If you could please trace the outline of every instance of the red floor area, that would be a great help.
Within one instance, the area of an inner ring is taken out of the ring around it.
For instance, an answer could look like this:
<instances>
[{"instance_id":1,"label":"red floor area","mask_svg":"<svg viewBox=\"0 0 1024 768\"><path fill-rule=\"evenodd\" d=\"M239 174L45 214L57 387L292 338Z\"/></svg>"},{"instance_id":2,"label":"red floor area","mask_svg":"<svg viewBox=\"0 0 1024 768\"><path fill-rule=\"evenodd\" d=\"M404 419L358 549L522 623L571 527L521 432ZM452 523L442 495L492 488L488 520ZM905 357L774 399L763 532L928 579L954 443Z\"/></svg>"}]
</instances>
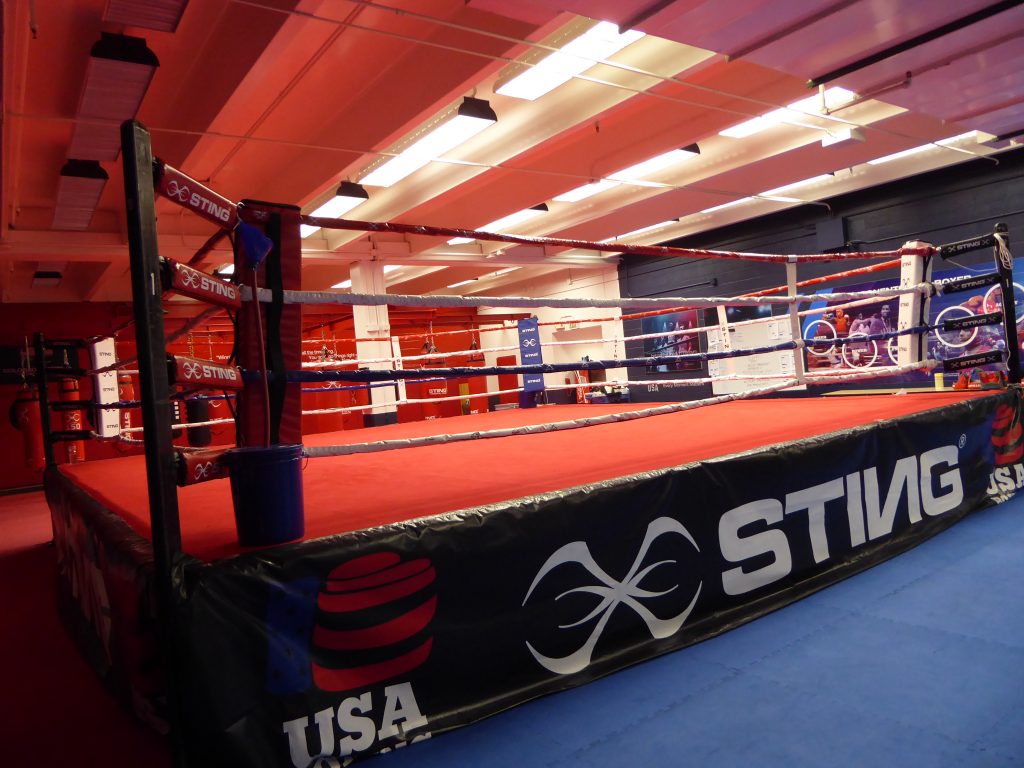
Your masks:
<instances>
[{"instance_id":1,"label":"red floor area","mask_svg":"<svg viewBox=\"0 0 1024 768\"><path fill-rule=\"evenodd\" d=\"M110 696L73 643L59 619L56 607L55 553L46 502L41 492L0 497L0 600L5 610L0 634L0 669L4 678L0 702L0 767L17 768L50 763L68 763L84 768L108 768L131 765L153 768L171 768L171 756L165 740L136 720Z\"/></svg>"},{"instance_id":2,"label":"red floor area","mask_svg":"<svg viewBox=\"0 0 1024 768\"><path fill-rule=\"evenodd\" d=\"M943 392L807 399L738 401L667 415L581 429L310 460L303 473L307 539L488 504L791 441L946 406L984 393ZM309 445L326 445L501 428L515 425L552 422L643 407L587 405L514 410L309 437ZM238 553L229 485L224 479L182 489L179 494L184 551L206 561ZM143 457L135 456L64 467L66 472L107 507L117 511L142 535L150 536Z\"/></svg>"}]
</instances>

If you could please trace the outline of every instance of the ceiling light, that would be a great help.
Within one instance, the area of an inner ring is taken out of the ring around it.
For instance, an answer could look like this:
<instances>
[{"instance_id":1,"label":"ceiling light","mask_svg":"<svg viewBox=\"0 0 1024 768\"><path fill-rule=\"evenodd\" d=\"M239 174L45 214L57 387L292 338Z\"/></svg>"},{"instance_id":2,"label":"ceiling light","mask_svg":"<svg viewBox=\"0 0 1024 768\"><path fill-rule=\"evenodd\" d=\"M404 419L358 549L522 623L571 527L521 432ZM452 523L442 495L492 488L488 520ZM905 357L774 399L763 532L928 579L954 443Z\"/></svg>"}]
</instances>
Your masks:
<instances>
[{"instance_id":1,"label":"ceiling light","mask_svg":"<svg viewBox=\"0 0 1024 768\"><path fill-rule=\"evenodd\" d=\"M351 288L352 282L351 278L346 280L338 283L331 286L331 288L336 289L344 289Z\"/></svg>"},{"instance_id":2,"label":"ceiling light","mask_svg":"<svg viewBox=\"0 0 1024 768\"><path fill-rule=\"evenodd\" d=\"M457 282L453 284L448 285L447 288L455 288L470 284L476 282L476 278L472 278L474 279L469 279Z\"/></svg>"},{"instance_id":3,"label":"ceiling light","mask_svg":"<svg viewBox=\"0 0 1024 768\"><path fill-rule=\"evenodd\" d=\"M33 288L52 288L60 285L62 278L62 272L53 270L36 270L33 275L31 286Z\"/></svg>"},{"instance_id":4,"label":"ceiling light","mask_svg":"<svg viewBox=\"0 0 1024 768\"><path fill-rule=\"evenodd\" d=\"M582 35L574 39L559 50L547 56L495 90L497 94L533 101L594 66L598 62L607 58L644 36L642 32L630 30L620 34L617 26L609 22L600 22Z\"/></svg>"},{"instance_id":5,"label":"ceiling light","mask_svg":"<svg viewBox=\"0 0 1024 768\"><path fill-rule=\"evenodd\" d=\"M626 168L608 176L609 179L621 181L636 181L671 166L699 155L700 151L696 143L679 149L675 149Z\"/></svg>"},{"instance_id":6,"label":"ceiling light","mask_svg":"<svg viewBox=\"0 0 1024 768\"><path fill-rule=\"evenodd\" d=\"M914 155L934 148L934 144L926 144L920 146L867 161L868 165L879 165Z\"/></svg>"},{"instance_id":7,"label":"ceiling light","mask_svg":"<svg viewBox=\"0 0 1024 768\"><path fill-rule=\"evenodd\" d=\"M618 182L603 179L598 181L575 188L552 198L554 201L563 202L577 202L612 188L618 186Z\"/></svg>"},{"instance_id":8,"label":"ceiling light","mask_svg":"<svg viewBox=\"0 0 1024 768\"><path fill-rule=\"evenodd\" d=\"M799 188L815 184L835 178L833 174L822 174L816 176L766 191L759 194L760 197L768 197L781 194Z\"/></svg>"},{"instance_id":9,"label":"ceiling light","mask_svg":"<svg viewBox=\"0 0 1024 768\"><path fill-rule=\"evenodd\" d=\"M648 233L668 227L678 223L680 219L673 219L654 224L601 241L599 242L611 242L637 236Z\"/></svg>"},{"instance_id":10,"label":"ceiling light","mask_svg":"<svg viewBox=\"0 0 1024 768\"><path fill-rule=\"evenodd\" d=\"M536 206L516 212L477 228L480 231L497 233L511 228L517 225L534 218L540 214L548 211L548 206L543 203ZM446 242L450 245L457 245L473 242L472 238L455 237Z\"/></svg>"},{"instance_id":11,"label":"ceiling light","mask_svg":"<svg viewBox=\"0 0 1024 768\"><path fill-rule=\"evenodd\" d=\"M224 277L225 276L230 276L234 274L235 266L233 263L228 263L223 265L215 270L214 274Z\"/></svg>"},{"instance_id":12,"label":"ceiling light","mask_svg":"<svg viewBox=\"0 0 1024 768\"><path fill-rule=\"evenodd\" d=\"M159 31L175 32L188 0L108 0L103 19L105 23L136 27L142 27Z\"/></svg>"},{"instance_id":13,"label":"ceiling light","mask_svg":"<svg viewBox=\"0 0 1024 768\"><path fill-rule=\"evenodd\" d=\"M97 161L72 159L67 161L60 171L56 203L52 228L63 230L83 230L89 227L93 215L108 179L108 175Z\"/></svg>"},{"instance_id":14,"label":"ceiling light","mask_svg":"<svg viewBox=\"0 0 1024 768\"><path fill-rule=\"evenodd\" d=\"M361 179L361 183L372 186L388 187L405 178L434 160L442 156L496 122L497 117L486 100L466 97L453 118L442 123L395 156L382 164Z\"/></svg>"},{"instance_id":15,"label":"ceiling light","mask_svg":"<svg viewBox=\"0 0 1024 768\"><path fill-rule=\"evenodd\" d=\"M952 144L960 143L969 140L978 138L978 132L974 130L949 138L940 140L934 143L944 146L948 146Z\"/></svg>"},{"instance_id":16,"label":"ceiling light","mask_svg":"<svg viewBox=\"0 0 1024 768\"><path fill-rule=\"evenodd\" d=\"M788 124L819 129L819 126L806 123L807 115L822 115L856 99L856 93L837 87L827 89L823 93L800 100L780 109L774 110L766 114L738 124L720 132L719 135L732 138L745 138L779 124Z\"/></svg>"},{"instance_id":17,"label":"ceiling light","mask_svg":"<svg viewBox=\"0 0 1024 768\"><path fill-rule=\"evenodd\" d=\"M84 85L77 113L79 118L94 118L104 123L76 122L68 156L86 160L115 161L120 151L120 137L118 123L135 117L159 63L154 53L147 47L145 39L103 32L100 40L92 47L85 72Z\"/></svg>"},{"instance_id":18,"label":"ceiling light","mask_svg":"<svg viewBox=\"0 0 1024 768\"><path fill-rule=\"evenodd\" d=\"M756 198L750 197L745 197L700 211L700 213L710 213L731 207L754 200Z\"/></svg>"},{"instance_id":19,"label":"ceiling light","mask_svg":"<svg viewBox=\"0 0 1024 768\"><path fill-rule=\"evenodd\" d=\"M494 278L505 275L520 269L519 267L508 267L494 272L489 274L488 277Z\"/></svg>"},{"instance_id":20,"label":"ceiling light","mask_svg":"<svg viewBox=\"0 0 1024 768\"><path fill-rule=\"evenodd\" d=\"M369 195L361 185L345 180L337 189L335 196L310 213L311 216L330 218L339 218L367 200ZM305 238L320 230L320 227L308 225L300 225L301 238Z\"/></svg>"}]
</instances>

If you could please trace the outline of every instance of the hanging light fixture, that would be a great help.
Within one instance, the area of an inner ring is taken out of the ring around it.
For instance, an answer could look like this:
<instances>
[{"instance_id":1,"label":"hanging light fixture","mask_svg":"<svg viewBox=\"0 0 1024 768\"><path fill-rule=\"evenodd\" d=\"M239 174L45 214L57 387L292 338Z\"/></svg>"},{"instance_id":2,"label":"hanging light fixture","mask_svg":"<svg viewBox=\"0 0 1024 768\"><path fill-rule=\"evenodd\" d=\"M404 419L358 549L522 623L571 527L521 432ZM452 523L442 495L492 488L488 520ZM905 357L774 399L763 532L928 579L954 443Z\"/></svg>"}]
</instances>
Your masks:
<instances>
[{"instance_id":1,"label":"hanging light fixture","mask_svg":"<svg viewBox=\"0 0 1024 768\"><path fill-rule=\"evenodd\" d=\"M499 233L538 216L550 210L545 202L516 212L479 227L480 231ZM446 241L450 246L474 242L473 238L456 237Z\"/></svg>"},{"instance_id":2,"label":"hanging light fixture","mask_svg":"<svg viewBox=\"0 0 1024 768\"><path fill-rule=\"evenodd\" d=\"M441 123L403 150L396 156L391 158L362 178L360 183L372 186L389 187L464 143L497 121L497 116L486 100L470 97L466 97L452 118Z\"/></svg>"},{"instance_id":3,"label":"hanging light fixture","mask_svg":"<svg viewBox=\"0 0 1024 768\"><path fill-rule=\"evenodd\" d=\"M310 213L311 216L330 218L339 218L367 200L369 196L365 188L359 184L349 181L343 181L336 191L335 196ZM305 238L319 231L320 227L308 225L300 225L301 238Z\"/></svg>"}]
</instances>

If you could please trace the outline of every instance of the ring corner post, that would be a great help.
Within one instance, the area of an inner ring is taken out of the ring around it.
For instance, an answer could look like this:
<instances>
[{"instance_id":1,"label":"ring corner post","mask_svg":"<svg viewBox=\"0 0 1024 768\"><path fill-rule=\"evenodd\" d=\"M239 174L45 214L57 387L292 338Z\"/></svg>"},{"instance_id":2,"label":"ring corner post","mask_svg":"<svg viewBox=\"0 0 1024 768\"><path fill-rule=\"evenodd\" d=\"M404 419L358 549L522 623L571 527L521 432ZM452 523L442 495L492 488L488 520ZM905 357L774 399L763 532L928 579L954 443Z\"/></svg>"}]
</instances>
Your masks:
<instances>
[{"instance_id":1,"label":"ring corner post","mask_svg":"<svg viewBox=\"0 0 1024 768\"><path fill-rule=\"evenodd\" d=\"M1021 373L1019 340L1017 331L1016 304L1013 275L1013 258L1009 246L1008 226L1004 223L998 223L995 227L995 242L993 250L993 256L1000 279L1003 319L1007 356L1008 379L1011 384L1020 384L1022 379Z\"/></svg>"},{"instance_id":2,"label":"ring corner post","mask_svg":"<svg viewBox=\"0 0 1024 768\"><path fill-rule=\"evenodd\" d=\"M36 382L38 393L41 417L40 421L41 425L44 453L45 467L48 472L55 466L55 458L51 425L49 417L50 413L49 398L49 385L46 367L45 340L42 332L36 332L33 339L34 347Z\"/></svg>"},{"instance_id":3,"label":"ring corner post","mask_svg":"<svg viewBox=\"0 0 1024 768\"><path fill-rule=\"evenodd\" d=\"M167 689L173 758L177 768L186 767L183 708L180 692L183 672L179 649L179 632L175 608L174 565L181 556L181 537L171 429L170 390L167 372L159 256L156 226L152 151L148 132L138 121L125 121L121 127L121 140L134 318L140 380L148 493L153 541L155 575L159 617L164 628L162 650L168 675Z\"/></svg>"}]
</instances>

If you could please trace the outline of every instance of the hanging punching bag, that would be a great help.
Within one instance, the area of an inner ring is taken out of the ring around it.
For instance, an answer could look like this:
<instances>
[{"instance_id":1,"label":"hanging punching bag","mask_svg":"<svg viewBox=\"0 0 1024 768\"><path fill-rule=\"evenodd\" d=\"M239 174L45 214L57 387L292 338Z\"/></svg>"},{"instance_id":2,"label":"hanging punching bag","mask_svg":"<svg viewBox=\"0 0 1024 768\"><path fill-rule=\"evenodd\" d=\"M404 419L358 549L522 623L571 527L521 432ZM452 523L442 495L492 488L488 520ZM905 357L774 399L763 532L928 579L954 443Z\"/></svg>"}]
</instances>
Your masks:
<instances>
[{"instance_id":1,"label":"hanging punching bag","mask_svg":"<svg viewBox=\"0 0 1024 768\"><path fill-rule=\"evenodd\" d=\"M195 398L188 398L186 402L187 421L192 424L210 421L209 406L209 400ZM202 426L198 427L188 427L187 432L188 445L192 447L205 447L210 445L212 441L212 432L210 426Z\"/></svg>"},{"instance_id":2,"label":"hanging punching bag","mask_svg":"<svg viewBox=\"0 0 1024 768\"><path fill-rule=\"evenodd\" d=\"M25 384L20 388L10 408L9 417L11 425L22 434L24 458L26 467L35 471L43 469L45 465L40 408L38 394L35 386Z\"/></svg>"}]
</instances>

